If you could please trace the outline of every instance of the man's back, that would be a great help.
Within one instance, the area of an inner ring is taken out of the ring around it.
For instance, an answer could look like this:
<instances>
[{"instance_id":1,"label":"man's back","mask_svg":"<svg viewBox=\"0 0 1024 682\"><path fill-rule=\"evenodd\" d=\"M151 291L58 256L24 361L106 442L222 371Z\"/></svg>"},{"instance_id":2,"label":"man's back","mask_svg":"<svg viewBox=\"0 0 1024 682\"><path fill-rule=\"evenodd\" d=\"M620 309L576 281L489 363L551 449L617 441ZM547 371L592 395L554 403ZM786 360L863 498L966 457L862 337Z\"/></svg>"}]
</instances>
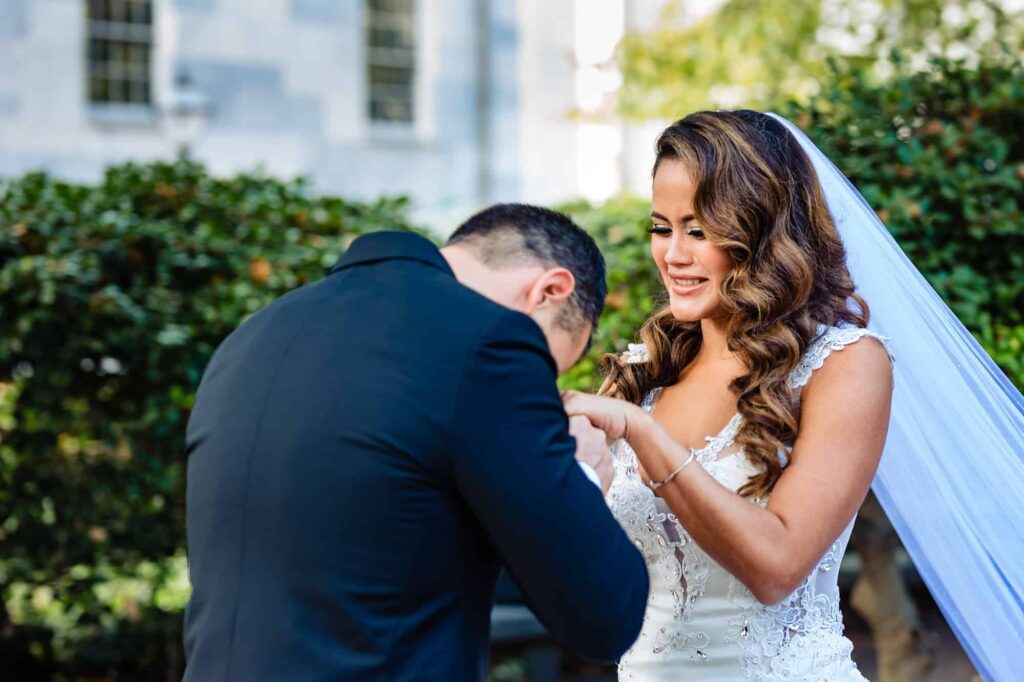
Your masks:
<instances>
[{"instance_id":1,"label":"man's back","mask_svg":"<svg viewBox=\"0 0 1024 682\"><path fill-rule=\"evenodd\" d=\"M474 414L491 393L517 389L513 386L479 386L491 381L467 376L476 364L494 361L484 355L544 345L543 335L525 316L506 310L458 284L433 246L411 235L380 234L358 242L331 276L281 299L245 323L219 349L206 372L188 428L188 547L194 590L186 618L187 680L417 679L480 679L484 672L489 626L489 607L499 560L494 546L515 543L511 553L523 554L524 539L503 540L506 509L492 504L485 495L500 493L489 478L515 462L489 461L490 451L471 452L472 444L502 435L479 433L477 427L494 430ZM492 487L477 499L466 488ZM507 402L495 397L493 410L508 410ZM549 359L548 391L555 392ZM543 553L520 562L544 562Z\"/></svg>"}]
</instances>

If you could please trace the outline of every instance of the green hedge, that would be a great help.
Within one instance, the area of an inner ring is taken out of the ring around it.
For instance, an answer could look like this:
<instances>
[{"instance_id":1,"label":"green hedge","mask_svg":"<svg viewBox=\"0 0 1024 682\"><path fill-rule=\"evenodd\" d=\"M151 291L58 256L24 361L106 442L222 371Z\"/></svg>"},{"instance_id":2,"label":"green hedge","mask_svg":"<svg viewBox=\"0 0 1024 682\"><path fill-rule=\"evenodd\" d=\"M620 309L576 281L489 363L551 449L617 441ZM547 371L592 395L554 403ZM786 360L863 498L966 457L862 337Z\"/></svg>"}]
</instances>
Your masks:
<instances>
[{"instance_id":1,"label":"green hedge","mask_svg":"<svg viewBox=\"0 0 1024 682\"><path fill-rule=\"evenodd\" d=\"M356 235L381 228L410 230L405 200L384 200L367 204L314 196L303 181L283 182L253 174L216 180L196 164L178 163L112 167L98 186L74 186L37 173L0 184L0 440L0 587L5 603L0 619L18 622L14 638L0 636L0 661L27 650L46 667L40 676L74 670L76 675L140 674L144 678L179 665L179 615L187 595L184 570L183 430L201 372L217 344L247 316L290 289L320 277Z\"/></svg>"},{"instance_id":2,"label":"green hedge","mask_svg":"<svg viewBox=\"0 0 1024 682\"><path fill-rule=\"evenodd\" d=\"M609 292L602 317L590 351L581 361L560 379L562 389L595 390L600 384L600 359L606 352L625 350L627 344L636 340L636 333L643 322L666 297L650 254L647 228L650 224L650 202L633 197L620 197L596 206L583 202L566 203L558 208L569 214L595 238L606 259L608 287Z\"/></svg>"},{"instance_id":3,"label":"green hedge","mask_svg":"<svg viewBox=\"0 0 1024 682\"><path fill-rule=\"evenodd\" d=\"M859 71L834 63L832 85L805 107L789 106L786 110L863 193L918 268L1019 388L1024 386L1024 176L1024 66L1014 58L973 69L951 60L934 60L924 72L914 72L897 56L893 62L898 76L883 88L871 83Z\"/></svg>"}]
</instances>

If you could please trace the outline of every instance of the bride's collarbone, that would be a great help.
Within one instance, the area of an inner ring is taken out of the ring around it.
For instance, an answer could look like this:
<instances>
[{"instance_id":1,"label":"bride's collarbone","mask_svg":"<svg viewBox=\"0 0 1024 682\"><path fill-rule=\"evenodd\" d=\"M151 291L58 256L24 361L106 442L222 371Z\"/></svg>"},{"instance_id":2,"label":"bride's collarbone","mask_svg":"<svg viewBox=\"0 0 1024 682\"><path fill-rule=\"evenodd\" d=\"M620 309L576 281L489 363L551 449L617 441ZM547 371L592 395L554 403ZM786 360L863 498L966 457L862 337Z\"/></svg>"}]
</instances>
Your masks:
<instances>
[{"instance_id":1,"label":"bride's collarbone","mask_svg":"<svg viewBox=\"0 0 1024 682\"><path fill-rule=\"evenodd\" d=\"M652 417L669 432L675 440L688 448L699 450L708 445L708 438L717 436L727 427L737 413L736 396L727 388L731 377L727 381L719 380L716 386L708 382L695 382L691 377L663 389L657 397L652 410Z\"/></svg>"}]
</instances>

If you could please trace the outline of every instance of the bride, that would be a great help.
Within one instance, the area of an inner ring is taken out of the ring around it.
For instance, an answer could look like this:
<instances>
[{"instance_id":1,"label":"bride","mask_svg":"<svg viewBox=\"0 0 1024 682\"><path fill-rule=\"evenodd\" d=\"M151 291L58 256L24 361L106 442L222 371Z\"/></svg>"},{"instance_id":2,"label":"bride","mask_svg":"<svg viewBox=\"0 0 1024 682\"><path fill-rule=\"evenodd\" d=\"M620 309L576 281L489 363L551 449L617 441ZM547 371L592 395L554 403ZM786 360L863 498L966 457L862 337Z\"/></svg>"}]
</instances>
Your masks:
<instances>
[{"instance_id":1,"label":"bride","mask_svg":"<svg viewBox=\"0 0 1024 682\"><path fill-rule=\"evenodd\" d=\"M653 180L651 252L668 295L668 305L648 319L639 333L644 343L607 363L608 375L599 397L568 391L564 397L569 415L585 415L617 442L615 478L606 498L613 512L646 557L652 587L641 636L619 663L619 679L651 682L666 680L863 681L851 657L852 645L844 636L836 577L856 515L876 472L887 435L893 383L891 361L884 339L867 330L869 307L854 291L842 243L812 165L796 139L775 117L750 111L695 113L667 128L658 139Z\"/></svg>"}]
</instances>

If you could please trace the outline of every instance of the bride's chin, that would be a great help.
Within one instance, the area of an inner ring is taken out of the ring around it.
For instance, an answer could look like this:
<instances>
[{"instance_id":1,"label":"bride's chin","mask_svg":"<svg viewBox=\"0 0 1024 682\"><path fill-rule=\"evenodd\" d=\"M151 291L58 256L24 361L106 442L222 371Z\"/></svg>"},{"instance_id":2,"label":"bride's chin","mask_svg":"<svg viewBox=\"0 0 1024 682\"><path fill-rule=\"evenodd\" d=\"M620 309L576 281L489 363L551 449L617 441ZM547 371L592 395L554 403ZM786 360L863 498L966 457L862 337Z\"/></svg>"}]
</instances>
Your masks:
<instances>
[{"instance_id":1,"label":"bride's chin","mask_svg":"<svg viewBox=\"0 0 1024 682\"><path fill-rule=\"evenodd\" d=\"M674 318L681 323L688 323L699 322L706 319L717 319L721 310L720 304L716 301L710 301L703 297L698 301L691 297L677 297L670 292L669 299L669 308Z\"/></svg>"},{"instance_id":2,"label":"bride's chin","mask_svg":"<svg viewBox=\"0 0 1024 682\"><path fill-rule=\"evenodd\" d=\"M693 310L681 309L675 306L670 306L670 309L674 318L678 321L684 323L698 322L704 317Z\"/></svg>"}]
</instances>

